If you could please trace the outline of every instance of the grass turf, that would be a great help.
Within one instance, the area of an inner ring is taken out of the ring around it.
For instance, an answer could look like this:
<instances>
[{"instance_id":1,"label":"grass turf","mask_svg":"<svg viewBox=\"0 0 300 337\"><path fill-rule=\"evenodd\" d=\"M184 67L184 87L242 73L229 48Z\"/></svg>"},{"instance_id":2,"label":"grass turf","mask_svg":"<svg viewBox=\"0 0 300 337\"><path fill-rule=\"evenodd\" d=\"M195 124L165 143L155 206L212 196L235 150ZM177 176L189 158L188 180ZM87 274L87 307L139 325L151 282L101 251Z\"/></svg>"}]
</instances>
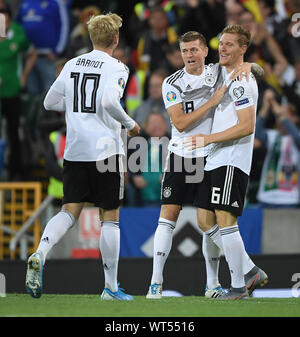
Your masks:
<instances>
[{"instance_id":1,"label":"grass turf","mask_svg":"<svg viewBox=\"0 0 300 337\"><path fill-rule=\"evenodd\" d=\"M43 294L41 298L35 299L26 294L7 294L6 297L0 298L0 317L300 317L300 298L251 298L247 300L233 301L224 301L208 299L199 296L173 297L165 297L160 300L146 300L145 296L134 296L135 301L100 301L99 295L73 295Z\"/></svg>"}]
</instances>

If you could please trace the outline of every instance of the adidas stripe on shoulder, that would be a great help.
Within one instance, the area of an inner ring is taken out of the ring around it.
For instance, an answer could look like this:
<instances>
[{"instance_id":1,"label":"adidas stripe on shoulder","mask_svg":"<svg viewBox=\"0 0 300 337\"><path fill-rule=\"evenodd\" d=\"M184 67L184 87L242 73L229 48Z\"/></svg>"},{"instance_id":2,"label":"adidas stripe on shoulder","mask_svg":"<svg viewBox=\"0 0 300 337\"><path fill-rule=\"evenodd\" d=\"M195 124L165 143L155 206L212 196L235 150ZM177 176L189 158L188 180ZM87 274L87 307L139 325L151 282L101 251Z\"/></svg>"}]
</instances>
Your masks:
<instances>
[{"instance_id":1,"label":"adidas stripe on shoulder","mask_svg":"<svg viewBox=\"0 0 300 337\"><path fill-rule=\"evenodd\" d=\"M181 69L179 70L167 78L166 83L171 84L173 84L177 79L181 78L184 74L184 71L185 70Z\"/></svg>"}]
</instances>

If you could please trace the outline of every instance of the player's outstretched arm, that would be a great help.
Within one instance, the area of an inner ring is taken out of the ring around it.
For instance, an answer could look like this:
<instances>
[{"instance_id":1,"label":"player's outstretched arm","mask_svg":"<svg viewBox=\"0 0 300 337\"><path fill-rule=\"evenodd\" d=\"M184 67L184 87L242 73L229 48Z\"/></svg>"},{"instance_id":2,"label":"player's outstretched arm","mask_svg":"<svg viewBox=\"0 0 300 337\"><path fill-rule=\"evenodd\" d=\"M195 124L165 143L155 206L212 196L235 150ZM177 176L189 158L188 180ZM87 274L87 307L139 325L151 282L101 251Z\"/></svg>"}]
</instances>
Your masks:
<instances>
[{"instance_id":1,"label":"player's outstretched arm","mask_svg":"<svg viewBox=\"0 0 300 337\"><path fill-rule=\"evenodd\" d=\"M172 106L167 109L168 112L173 125L176 127L179 132L183 132L184 130L200 120L209 110L218 105L221 101L224 95L226 90L226 86L221 87L219 86L214 93L210 99L204 104L197 109L193 111L186 114L181 103Z\"/></svg>"}]
</instances>

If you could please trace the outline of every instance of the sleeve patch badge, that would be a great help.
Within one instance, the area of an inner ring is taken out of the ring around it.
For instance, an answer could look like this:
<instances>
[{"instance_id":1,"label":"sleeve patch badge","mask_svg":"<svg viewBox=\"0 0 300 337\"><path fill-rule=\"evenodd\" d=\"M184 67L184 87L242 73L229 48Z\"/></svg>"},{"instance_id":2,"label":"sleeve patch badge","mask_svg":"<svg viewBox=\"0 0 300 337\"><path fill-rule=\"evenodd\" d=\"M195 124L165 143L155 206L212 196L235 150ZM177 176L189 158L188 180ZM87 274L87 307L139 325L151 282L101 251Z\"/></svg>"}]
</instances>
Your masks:
<instances>
[{"instance_id":1,"label":"sleeve patch badge","mask_svg":"<svg viewBox=\"0 0 300 337\"><path fill-rule=\"evenodd\" d=\"M249 103L249 99L247 98L244 99L239 101L236 101L235 104L237 106L243 105Z\"/></svg>"},{"instance_id":2,"label":"sleeve patch badge","mask_svg":"<svg viewBox=\"0 0 300 337\"><path fill-rule=\"evenodd\" d=\"M118 83L119 87L122 89L126 88L125 87L125 80L123 78L119 78Z\"/></svg>"},{"instance_id":3,"label":"sleeve patch badge","mask_svg":"<svg viewBox=\"0 0 300 337\"><path fill-rule=\"evenodd\" d=\"M243 96L244 92L244 88L241 86L237 88L235 88L233 89L233 93L236 98L238 99Z\"/></svg>"},{"instance_id":4,"label":"sleeve patch badge","mask_svg":"<svg viewBox=\"0 0 300 337\"><path fill-rule=\"evenodd\" d=\"M168 92L166 96L168 101L171 102L175 101L177 97L175 92L171 91L169 92Z\"/></svg>"}]
</instances>

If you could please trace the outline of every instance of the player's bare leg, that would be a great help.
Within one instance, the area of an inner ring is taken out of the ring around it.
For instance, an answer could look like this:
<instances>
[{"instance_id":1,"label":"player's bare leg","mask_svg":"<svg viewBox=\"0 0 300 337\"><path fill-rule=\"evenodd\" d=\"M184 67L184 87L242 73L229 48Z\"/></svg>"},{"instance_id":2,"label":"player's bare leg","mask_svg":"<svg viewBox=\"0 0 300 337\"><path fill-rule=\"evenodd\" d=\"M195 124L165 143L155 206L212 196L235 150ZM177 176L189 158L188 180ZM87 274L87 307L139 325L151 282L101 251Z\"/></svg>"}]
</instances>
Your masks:
<instances>
[{"instance_id":1,"label":"player's bare leg","mask_svg":"<svg viewBox=\"0 0 300 337\"><path fill-rule=\"evenodd\" d=\"M151 284L146 298L151 299L160 299L162 295L163 272L165 263L169 255L171 249L172 243L173 232L175 228L178 217L181 209L181 205L162 205L159 219L157 228L155 232L154 239L153 262L153 271L151 280Z\"/></svg>"},{"instance_id":2,"label":"player's bare leg","mask_svg":"<svg viewBox=\"0 0 300 337\"><path fill-rule=\"evenodd\" d=\"M83 208L84 204L85 203L67 203L62 206L62 210L71 213L75 219L75 221L77 221Z\"/></svg>"}]
</instances>

